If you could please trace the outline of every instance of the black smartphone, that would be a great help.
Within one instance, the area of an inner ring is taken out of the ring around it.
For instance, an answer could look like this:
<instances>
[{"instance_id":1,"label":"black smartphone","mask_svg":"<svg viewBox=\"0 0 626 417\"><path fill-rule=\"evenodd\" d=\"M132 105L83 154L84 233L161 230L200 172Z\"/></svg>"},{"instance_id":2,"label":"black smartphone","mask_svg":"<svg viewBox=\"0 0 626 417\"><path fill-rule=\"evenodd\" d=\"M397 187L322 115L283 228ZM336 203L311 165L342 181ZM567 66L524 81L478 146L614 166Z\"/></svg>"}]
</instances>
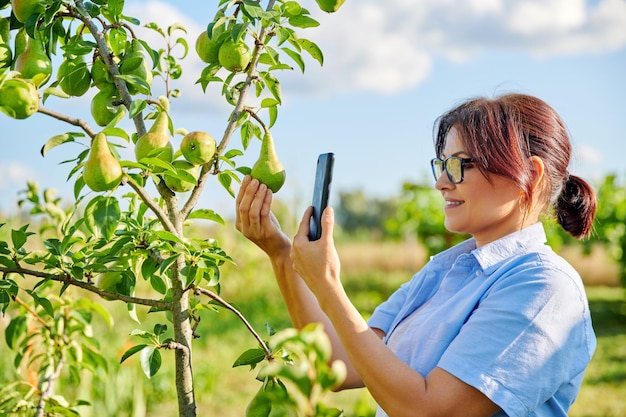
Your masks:
<instances>
[{"instance_id":1,"label":"black smartphone","mask_svg":"<svg viewBox=\"0 0 626 417\"><path fill-rule=\"evenodd\" d=\"M312 204L313 212L310 220L309 235L309 241L318 240L321 236L321 216L323 211L328 205L331 184L335 157L334 153L325 153L319 155L317 163Z\"/></svg>"}]
</instances>

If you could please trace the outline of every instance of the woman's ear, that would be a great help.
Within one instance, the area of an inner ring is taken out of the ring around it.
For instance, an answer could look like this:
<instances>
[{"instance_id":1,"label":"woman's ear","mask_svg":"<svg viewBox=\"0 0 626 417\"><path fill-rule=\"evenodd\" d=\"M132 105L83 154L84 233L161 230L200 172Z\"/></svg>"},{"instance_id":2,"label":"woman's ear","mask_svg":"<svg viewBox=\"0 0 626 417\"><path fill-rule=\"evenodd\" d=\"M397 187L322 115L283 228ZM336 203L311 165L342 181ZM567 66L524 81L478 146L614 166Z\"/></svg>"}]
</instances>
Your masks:
<instances>
[{"instance_id":1,"label":"woman's ear","mask_svg":"<svg viewBox=\"0 0 626 417\"><path fill-rule=\"evenodd\" d=\"M532 191L538 190L537 187L541 185L544 177L545 169L544 163L542 159L537 156L531 156L530 158L532 178Z\"/></svg>"}]
</instances>

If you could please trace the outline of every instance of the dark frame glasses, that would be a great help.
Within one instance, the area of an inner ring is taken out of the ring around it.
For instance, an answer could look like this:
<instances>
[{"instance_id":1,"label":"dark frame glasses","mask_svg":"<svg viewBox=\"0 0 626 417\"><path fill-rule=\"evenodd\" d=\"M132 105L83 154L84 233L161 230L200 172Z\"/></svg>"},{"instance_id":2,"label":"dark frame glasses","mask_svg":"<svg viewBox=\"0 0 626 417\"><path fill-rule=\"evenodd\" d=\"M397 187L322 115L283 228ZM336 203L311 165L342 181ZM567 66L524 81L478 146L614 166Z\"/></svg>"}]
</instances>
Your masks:
<instances>
[{"instance_id":1,"label":"dark frame glasses","mask_svg":"<svg viewBox=\"0 0 626 417\"><path fill-rule=\"evenodd\" d=\"M464 180L464 169L466 164L474 162L474 158L463 158L456 156L450 156L444 160L437 158L433 158L431 161L431 166L433 175L436 181L440 178L444 171L445 171L451 183L458 184Z\"/></svg>"}]
</instances>

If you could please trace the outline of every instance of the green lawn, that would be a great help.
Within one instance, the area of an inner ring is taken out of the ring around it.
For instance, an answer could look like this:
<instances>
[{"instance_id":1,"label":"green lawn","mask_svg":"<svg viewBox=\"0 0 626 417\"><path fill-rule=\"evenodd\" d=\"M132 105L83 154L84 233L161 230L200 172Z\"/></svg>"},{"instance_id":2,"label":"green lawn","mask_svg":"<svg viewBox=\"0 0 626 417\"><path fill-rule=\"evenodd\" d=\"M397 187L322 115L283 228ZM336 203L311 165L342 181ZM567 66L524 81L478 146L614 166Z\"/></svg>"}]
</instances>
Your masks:
<instances>
[{"instance_id":1,"label":"green lawn","mask_svg":"<svg viewBox=\"0 0 626 417\"><path fill-rule=\"evenodd\" d=\"M82 417L146 417L170 417L176 415L172 354L163 352L163 365L161 371L149 381L144 377L135 356L119 366L119 357L132 344L142 342L127 335L135 327L150 328L157 318L143 312L140 316L144 322L141 326L127 319L124 305L107 301L106 306L114 312L116 323L114 330L96 326L93 332L100 333L101 349L111 358L109 374L94 377L86 372L80 384L64 381L66 398L87 399L93 403L93 407L80 408ZM207 311L203 316L198 330L201 336L194 344L194 374L199 415L208 416L243 416L246 406L260 385L255 379L256 371L245 367L232 368L232 364L241 352L255 346L255 341L231 312L221 310L217 313ZM570 413L571 417L622 417L626 415L626 307L622 288L589 287L588 291L594 324L598 339L598 348L587 373L579 398ZM279 330L290 325L277 288L271 278L264 257L239 257L250 261L225 274L223 297L236 304L259 332L263 334L266 323ZM386 272L344 277L346 288L357 306L366 314L404 280L410 276L403 272ZM372 416L374 404L366 390L354 390L331 395L327 398L328 402L345 410L346 417ZM0 385L15 378L10 365L13 357L3 340L0 360ZM0 323L2 333L6 323Z\"/></svg>"}]
</instances>

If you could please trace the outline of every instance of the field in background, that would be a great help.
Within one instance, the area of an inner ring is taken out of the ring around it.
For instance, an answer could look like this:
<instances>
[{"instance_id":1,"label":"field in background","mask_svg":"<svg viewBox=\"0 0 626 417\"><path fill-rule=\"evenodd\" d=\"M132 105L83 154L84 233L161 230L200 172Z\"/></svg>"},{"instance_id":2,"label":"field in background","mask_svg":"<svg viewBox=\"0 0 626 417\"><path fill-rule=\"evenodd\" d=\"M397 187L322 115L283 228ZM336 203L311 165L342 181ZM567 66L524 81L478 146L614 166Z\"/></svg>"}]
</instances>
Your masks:
<instances>
[{"instance_id":1,"label":"field in background","mask_svg":"<svg viewBox=\"0 0 626 417\"><path fill-rule=\"evenodd\" d=\"M84 398L93 402L94 407L81 409L82 417L170 417L176 414L172 354L163 351L163 366L156 376L148 381L140 371L138 360L134 357L119 366L119 357L130 345L143 342L128 335L136 327L151 328L156 319L144 311L140 312L141 326L128 320L123 303L105 302L106 307L115 313L116 323L113 329L106 328L102 322L94 331L102 342L101 348L111 357L110 374L102 379L92 378L86 373L79 387L67 385L67 389L74 391L70 398ZM595 327L598 337L598 349L589 369L579 399L570 413L571 417L621 417L626 415L626 401L623 390L626 383L626 315L623 290L617 286L615 268L600 251L584 258L576 251L564 250L563 255L577 267L587 284ZM245 367L232 368L232 363L246 349L255 347L255 341L235 316L226 310L203 313L199 328L200 337L194 346L194 373L199 415L235 417L244 415L245 407L261 385L255 379L256 371ZM342 262L342 279L348 293L364 316L368 316L373 308L413 274L425 261L424 252L416 244L341 242L338 246ZM267 257L237 234L229 233L219 237L221 244L238 264L225 266L222 272L222 296L241 310L259 333L264 334L267 325L279 330L291 326L274 280ZM346 417L372 417L374 404L366 390L353 390L329 395L328 402L344 409ZM13 379L9 365L13 358L4 342L0 342L3 346L0 361L0 383ZM0 320L0 331L4 331L6 320Z\"/></svg>"}]
</instances>

